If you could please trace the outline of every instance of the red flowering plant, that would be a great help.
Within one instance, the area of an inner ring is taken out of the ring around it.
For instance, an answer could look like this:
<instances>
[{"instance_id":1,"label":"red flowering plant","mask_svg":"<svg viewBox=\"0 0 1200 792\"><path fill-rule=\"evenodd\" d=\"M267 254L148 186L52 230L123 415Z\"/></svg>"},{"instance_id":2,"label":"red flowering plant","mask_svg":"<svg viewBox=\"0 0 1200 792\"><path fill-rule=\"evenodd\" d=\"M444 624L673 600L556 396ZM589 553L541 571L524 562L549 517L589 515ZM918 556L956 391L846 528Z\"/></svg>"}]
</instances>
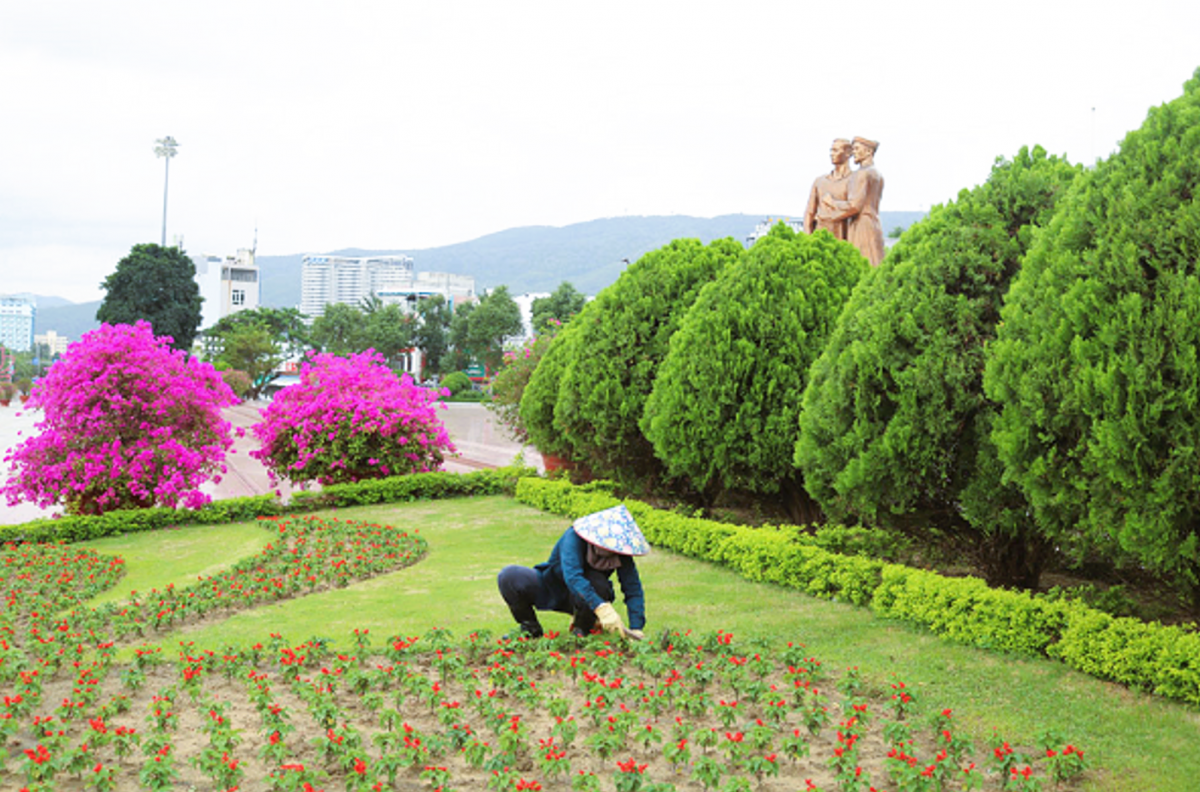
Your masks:
<instances>
[{"instance_id":1,"label":"red flowering plant","mask_svg":"<svg viewBox=\"0 0 1200 792\"><path fill-rule=\"evenodd\" d=\"M143 321L133 325L103 325L71 346L34 388L29 407L43 409L44 419L35 425L39 433L23 441L5 457L13 472L1 490L10 505L29 500L43 507L64 504L69 513L96 514L118 509L176 506L198 507L211 500L198 489L209 477L219 481L226 453L233 444L229 423L221 419L220 408L236 403L236 396L211 366L170 347L171 337L154 337L150 324Z\"/></svg>"},{"instance_id":2,"label":"red flowering plant","mask_svg":"<svg viewBox=\"0 0 1200 792\"><path fill-rule=\"evenodd\" d=\"M441 393L416 386L408 375L398 378L373 349L347 357L311 353L301 368L299 384L283 389L263 414L263 420L251 429L262 445L250 454L263 462L273 480L285 479L302 485L315 480L322 484L336 484L440 469L446 455L456 451L436 413Z\"/></svg>"}]
</instances>

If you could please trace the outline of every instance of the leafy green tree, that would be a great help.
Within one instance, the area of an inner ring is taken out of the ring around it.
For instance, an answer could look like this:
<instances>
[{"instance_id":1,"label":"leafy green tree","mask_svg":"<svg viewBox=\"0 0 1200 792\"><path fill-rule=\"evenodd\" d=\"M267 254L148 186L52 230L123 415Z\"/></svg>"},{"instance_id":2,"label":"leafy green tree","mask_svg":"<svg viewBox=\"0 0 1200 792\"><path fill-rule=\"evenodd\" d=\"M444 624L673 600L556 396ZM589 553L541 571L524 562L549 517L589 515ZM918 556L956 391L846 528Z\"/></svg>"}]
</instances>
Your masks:
<instances>
[{"instance_id":1,"label":"leafy green tree","mask_svg":"<svg viewBox=\"0 0 1200 792\"><path fill-rule=\"evenodd\" d=\"M375 307L365 315L365 324L360 342L361 348L354 351L361 352L371 347L383 355L390 365L394 364L400 352L413 348L414 342L415 318L405 312L397 303Z\"/></svg>"},{"instance_id":2,"label":"leafy green tree","mask_svg":"<svg viewBox=\"0 0 1200 792\"><path fill-rule=\"evenodd\" d=\"M1039 148L1023 148L1012 161L998 159L986 183L933 210L926 219L910 228L846 306L826 349L813 367L800 416L796 458L808 489L832 519L883 525L927 540L939 535L960 541L960 550L972 553L991 583L1035 587L1049 546L1036 531L1021 493L1002 484L988 435L996 407L983 396L982 373L986 344L995 337L1001 304L1037 226L1046 222L1079 170Z\"/></svg>"},{"instance_id":3,"label":"leafy green tree","mask_svg":"<svg viewBox=\"0 0 1200 792\"><path fill-rule=\"evenodd\" d=\"M279 377L278 370L284 360L280 347L268 328L260 324L239 324L231 329L224 335L222 353L216 362L224 370L244 372L249 381L248 387L238 395L250 400L259 398L264 388Z\"/></svg>"},{"instance_id":4,"label":"leafy green tree","mask_svg":"<svg viewBox=\"0 0 1200 792\"><path fill-rule=\"evenodd\" d=\"M257 399L265 388L280 376L280 368L287 359L298 359L311 347L310 332L297 308L280 309L267 307L260 307L237 312L224 317L202 334L206 358L220 370L235 370L245 372L251 383L242 395L248 399Z\"/></svg>"},{"instance_id":5,"label":"leafy green tree","mask_svg":"<svg viewBox=\"0 0 1200 792\"><path fill-rule=\"evenodd\" d=\"M601 292L567 327L563 335L574 339L566 348L573 352L562 373L554 410L554 428L572 444L572 458L589 466L594 472L644 487L654 487L666 472L638 425L654 383L658 368L667 354L669 341L703 286L744 253L743 245L728 237L706 246L694 239L680 239L645 255L623 272L616 282Z\"/></svg>"},{"instance_id":6,"label":"leafy green tree","mask_svg":"<svg viewBox=\"0 0 1200 792\"><path fill-rule=\"evenodd\" d=\"M579 313L587 301L585 295L581 293L569 282L564 281L547 297L534 299L531 304L532 327L535 335L542 335L547 332L552 320L556 320L563 325L571 318Z\"/></svg>"},{"instance_id":7,"label":"leafy green tree","mask_svg":"<svg viewBox=\"0 0 1200 792\"><path fill-rule=\"evenodd\" d=\"M464 369L471 363L473 356L470 333L470 317L479 305L475 302L468 302L457 306L454 310L449 323L447 335L448 349L442 360L442 372L458 371Z\"/></svg>"},{"instance_id":8,"label":"leafy green tree","mask_svg":"<svg viewBox=\"0 0 1200 792\"><path fill-rule=\"evenodd\" d=\"M467 335L467 348L473 358L484 363L490 373L499 370L503 363L504 344L508 338L521 335L524 329L519 307L509 294L507 287L502 285L494 289L481 299L469 316Z\"/></svg>"},{"instance_id":9,"label":"leafy green tree","mask_svg":"<svg viewBox=\"0 0 1200 792\"><path fill-rule=\"evenodd\" d=\"M1066 543L1077 534L1097 548L1132 554L1141 564L1171 577L1200 610L1200 275L1200 73L1197 69L1181 97L1151 110L1141 128L1128 134L1117 153L1080 177L1046 231L1038 237L1012 287L987 364L985 384L989 396L1002 404L992 434L1007 476L1027 495L1039 524L1048 535Z\"/></svg>"},{"instance_id":10,"label":"leafy green tree","mask_svg":"<svg viewBox=\"0 0 1200 792\"><path fill-rule=\"evenodd\" d=\"M96 319L102 323L131 325L140 320L149 321L156 336L171 336L173 349L190 350L201 320L202 299L195 278L195 265L182 249L147 243L135 245L129 254L118 263L116 270L100 284L107 293L96 314Z\"/></svg>"},{"instance_id":11,"label":"leafy green tree","mask_svg":"<svg viewBox=\"0 0 1200 792\"><path fill-rule=\"evenodd\" d=\"M869 265L852 246L827 234L799 235L780 223L740 259L724 268L701 292L670 341L670 350L658 372L640 426L670 473L687 479L709 505L726 490L779 496L792 519L801 523L815 522L820 516L793 464L799 406L810 366L821 352L846 300Z\"/></svg>"},{"instance_id":12,"label":"leafy green tree","mask_svg":"<svg viewBox=\"0 0 1200 792\"><path fill-rule=\"evenodd\" d=\"M344 357L365 349L366 319L359 308L351 304L338 303L327 305L322 316L318 317L313 321L311 336L314 346L324 352Z\"/></svg>"},{"instance_id":13,"label":"leafy green tree","mask_svg":"<svg viewBox=\"0 0 1200 792\"><path fill-rule=\"evenodd\" d=\"M441 373L441 362L449 349L449 332L451 317L450 307L443 295L434 295L418 301L416 313L418 318L414 330L413 343L421 352L426 368L422 375Z\"/></svg>"}]
</instances>

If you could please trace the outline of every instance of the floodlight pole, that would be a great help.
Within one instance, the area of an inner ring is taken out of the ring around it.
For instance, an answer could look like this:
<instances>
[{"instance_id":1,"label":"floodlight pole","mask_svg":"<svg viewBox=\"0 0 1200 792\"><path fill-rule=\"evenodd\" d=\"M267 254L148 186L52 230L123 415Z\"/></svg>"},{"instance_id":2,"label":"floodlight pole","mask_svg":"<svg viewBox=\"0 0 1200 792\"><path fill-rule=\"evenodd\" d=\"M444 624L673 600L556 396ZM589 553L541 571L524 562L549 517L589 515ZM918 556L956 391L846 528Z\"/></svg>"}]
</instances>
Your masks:
<instances>
[{"instance_id":1,"label":"floodlight pole","mask_svg":"<svg viewBox=\"0 0 1200 792\"><path fill-rule=\"evenodd\" d=\"M166 167L165 172L162 231L161 246L165 248L166 235L167 203L169 180L169 160L175 156L178 144L172 136L168 136L156 140L157 145L155 149L156 156L164 158Z\"/></svg>"}]
</instances>

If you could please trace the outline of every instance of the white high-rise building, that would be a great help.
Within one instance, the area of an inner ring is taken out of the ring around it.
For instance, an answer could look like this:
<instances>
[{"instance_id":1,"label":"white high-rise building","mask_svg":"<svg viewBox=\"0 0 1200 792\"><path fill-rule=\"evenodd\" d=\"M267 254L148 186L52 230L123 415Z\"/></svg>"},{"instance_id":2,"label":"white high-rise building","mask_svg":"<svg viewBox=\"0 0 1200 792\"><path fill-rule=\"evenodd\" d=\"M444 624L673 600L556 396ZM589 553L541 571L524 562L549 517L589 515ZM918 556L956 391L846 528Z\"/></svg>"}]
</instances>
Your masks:
<instances>
[{"instance_id":1,"label":"white high-rise building","mask_svg":"<svg viewBox=\"0 0 1200 792\"><path fill-rule=\"evenodd\" d=\"M12 351L30 351L33 344L36 315L36 302L33 297L12 295L8 296L0 295L0 344Z\"/></svg>"},{"instance_id":2,"label":"white high-rise building","mask_svg":"<svg viewBox=\"0 0 1200 792\"><path fill-rule=\"evenodd\" d=\"M235 256L204 255L193 257L196 270L196 281L203 299L201 329L210 328L222 318L238 311L257 308L260 303L260 279L254 250L239 249Z\"/></svg>"},{"instance_id":3,"label":"white high-rise building","mask_svg":"<svg viewBox=\"0 0 1200 792\"><path fill-rule=\"evenodd\" d=\"M301 312L310 319L323 315L326 305L340 303L357 305L372 293L379 295L391 288L411 283L414 278L413 258L403 255L380 256L356 258L322 255L307 255L302 258Z\"/></svg>"}]
</instances>

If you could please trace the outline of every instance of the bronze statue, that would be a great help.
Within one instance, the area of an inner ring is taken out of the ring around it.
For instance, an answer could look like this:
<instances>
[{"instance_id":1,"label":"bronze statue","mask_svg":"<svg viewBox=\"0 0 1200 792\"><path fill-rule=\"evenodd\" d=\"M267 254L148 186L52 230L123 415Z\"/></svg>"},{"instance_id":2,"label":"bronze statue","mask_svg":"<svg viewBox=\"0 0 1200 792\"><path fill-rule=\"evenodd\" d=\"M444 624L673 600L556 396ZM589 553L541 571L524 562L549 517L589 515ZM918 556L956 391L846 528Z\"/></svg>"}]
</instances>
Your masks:
<instances>
[{"instance_id":1,"label":"bronze statue","mask_svg":"<svg viewBox=\"0 0 1200 792\"><path fill-rule=\"evenodd\" d=\"M822 206L828 210L833 218L846 220L848 224L846 237L873 266L877 266L884 256L884 240L879 213L879 209L884 183L883 176L874 168L873 157L880 143L856 136L852 142L852 151L855 163L859 166L850 177L845 200L839 200L833 193L824 193L821 200Z\"/></svg>"},{"instance_id":2,"label":"bronze statue","mask_svg":"<svg viewBox=\"0 0 1200 792\"><path fill-rule=\"evenodd\" d=\"M851 141L839 137L832 142L830 150L830 159L835 168L830 173L819 176L813 183L804 217L803 228L806 233L811 233L818 228L823 228L831 232L837 239L847 239L847 220L835 216L835 211L821 202L822 195L830 195L836 200L844 201L847 197L848 180L851 175L849 164L851 153Z\"/></svg>"}]
</instances>

